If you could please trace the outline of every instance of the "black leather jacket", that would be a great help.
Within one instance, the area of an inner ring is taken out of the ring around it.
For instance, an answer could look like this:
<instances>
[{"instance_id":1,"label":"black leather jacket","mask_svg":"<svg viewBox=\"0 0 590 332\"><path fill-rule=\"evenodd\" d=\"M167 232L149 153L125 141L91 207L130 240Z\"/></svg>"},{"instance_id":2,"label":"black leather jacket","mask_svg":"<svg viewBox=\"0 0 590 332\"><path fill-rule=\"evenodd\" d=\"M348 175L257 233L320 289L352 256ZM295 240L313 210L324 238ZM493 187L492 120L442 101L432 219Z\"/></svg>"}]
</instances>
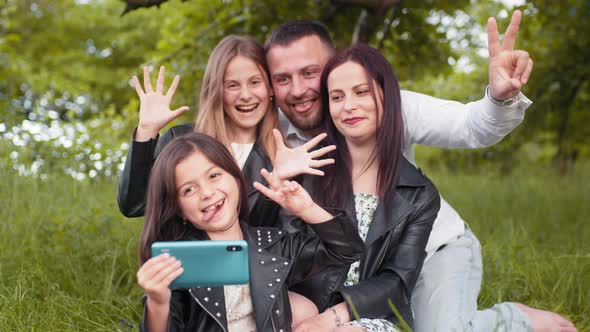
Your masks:
<instances>
[{"instance_id":1,"label":"black leather jacket","mask_svg":"<svg viewBox=\"0 0 590 332\"><path fill-rule=\"evenodd\" d=\"M123 170L120 175L117 197L118 206L122 214L127 217L139 217L144 215L147 187L150 171L157 157L165 145L176 137L192 132L193 124L183 124L171 128L159 138L143 142L132 141ZM255 225L272 226L263 222L276 219L280 207L272 201L263 197L251 184L255 181L266 184L265 180L260 174L260 169L265 168L271 172L272 164L262 145L256 142L242 170L247 182L247 191L251 220L251 224Z\"/></svg>"},{"instance_id":2,"label":"black leather jacket","mask_svg":"<svg viewBox=\"0 0 590 332\"><path fill-rule=\"evenodd\" d=\"M250 286L257 331L262 332L269 331L278 332L291 330L291 312L288 296L288 287L312 275L323 273L331 268L344 267L359 259L364 249L364 245L349 217L341 210L332 220L323 223L309 226L315 233L313 237L302 233L291 233L275 228L253 227L241 222L244 237L248 244L250 279ZM197 288L173 290L167 331L227 331L227 323L223 287L197 287ZM194 232L184 239L202 240L206 238L203 232ZM144 313L140 326L140 331L147 331L144 305Z\"/></svg>"},{"instance_id":3,"label":"black leather jacket","mask_svg":"<svg viewBox=\"0 0 590 332\"><path fill-rule=\"evenodd\" d=\"M402 158L396 194L388 212L380 202L375 212L365 242L366 249L360 261L359 282L351 287L343 287L349 268L345 267L331 270L314 276L290 289L309 298L318 306L320 312L331 306L343 301L347 302L351 318L355 317L354 310L362 318L373 318L386 319L396 324L400 322L389 305L389 299L408 325L413 326L413 319L410 302L412 292L426 256L425 248L435 219L440 208L440 196L431 181L406 160ZM346 208L357 225L353 196L351 192L349 204ZM301 224L293 219L292 224Z\"/></svg>"}]
</instances>

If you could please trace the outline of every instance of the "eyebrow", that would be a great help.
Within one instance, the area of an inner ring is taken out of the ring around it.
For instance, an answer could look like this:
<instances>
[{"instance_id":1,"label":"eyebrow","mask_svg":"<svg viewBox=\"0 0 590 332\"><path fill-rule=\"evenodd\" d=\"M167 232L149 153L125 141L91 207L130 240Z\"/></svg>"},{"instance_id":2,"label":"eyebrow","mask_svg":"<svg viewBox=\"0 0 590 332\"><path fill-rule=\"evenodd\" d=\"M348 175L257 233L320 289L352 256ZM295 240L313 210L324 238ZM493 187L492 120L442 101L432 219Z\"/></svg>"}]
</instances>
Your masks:
<instances>
[{"instance_id":1,"label":"eyebrow","mask_svg":"<svg viewBox=\"0 0 590 332\"><path fill-rule=\"evenodd\" d=\"M179 190L180 189L187 184L193 181L191 180L187 180L189 181L186 181L176 188L176 190ZM213 168L218 167L215 165L213 165L210 167L206 170L205 170L204 174L206 174L210 172Z\"/></svg>"},{"instance_id":2,"label":"eyebrow","mask_svg":"<svg viewBox=\"0 0 590 332\"><path fill-rule=\"evenodd\" d=\"M369 83L362 83L358 84L352 87L353 90L358 88L364 85L369 85ZM341 89L333 89L328 92L329 94L335 92L339 92L343 90Z\"/></svg>"}]
</instances>

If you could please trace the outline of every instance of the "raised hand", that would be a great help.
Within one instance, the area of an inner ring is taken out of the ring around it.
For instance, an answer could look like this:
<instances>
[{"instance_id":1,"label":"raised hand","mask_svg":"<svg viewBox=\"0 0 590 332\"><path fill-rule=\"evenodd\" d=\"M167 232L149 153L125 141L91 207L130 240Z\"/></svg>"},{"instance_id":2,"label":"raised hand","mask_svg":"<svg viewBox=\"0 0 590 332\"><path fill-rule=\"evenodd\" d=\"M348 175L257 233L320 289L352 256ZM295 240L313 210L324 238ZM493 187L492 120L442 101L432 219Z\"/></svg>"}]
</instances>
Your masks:
<instances>
[{"instance_id":1,"label":"raised hand","mask_svg":"<svg viewBox=\"0 0 590 332\"><path fill-rule=\"evenodd\" d=\"M170 283L183 273L181 262L172 257L167 254L164 254L151 258L143 264L137 273L137 278L139 286L144 289L147 295L148 305L151 303L157 306L165 306L169 305L171 296L171 291L169 288Z\"/></svg>"},{"instance_id":2,"label":"raised hand","mask_svg":"<svg viewBox=\"0 0 590 332\"><path fill-rule=\"evenodd\" d=\"M305 189L298 183L294 181L281 180L271 175L266 169L262 169L261 174L269 184L269 188L258 182L253 183L254 187L267 197L271 199L294 215L309 223L321 223L334 217L316 204Z\"/></svg>"},{"instance_id":3,"label":"raised hand","mask_svg":"<svg viewBox=\"0 0 590 332\"><path fill-rule=\"evenodd\" d=\"M139 123L135 139L138 141L146 141L157 136L159 132L162 128L185 112L189 110L189 106L183 106L173 110L170 109L170 104L178 85L180 78L178 75L175 76L166 94L163 94L165 78L165 67L161 65L158 77L155 92L152 87L150 77L150 68L144 67L144 92L137 76L133 76L133 83L140 100Z\"/></svg>"},{"instance_id":4,"label":"raised hand","mask_svg":"<svg viewBox=\"0 0 590 332\"><path fill-rule=\"evenodd\" d=\"M323 133L318 135L306 143L296 148L289 148L284 144L283 139L279 130L273 128L273 134L276 145L276 151L272 174L281 180L285 180L301 174L307 174L323 176L325 172L316 169L334 163L334 159L314 159L322 156L331 151L336 149L335 145L328 146L309 152L313 148L319 144L328 134Z\"/></svg>"},{"instance_id":5,"label":"raised hand","mask_svg":"<svg viewBox=\"0 0 590 332\"><path fill-rule=\"evenodd\" d=\"M489 68L489 80L491 97L501 100L505 100L517 95L522 87L529 79L533 66L533 62L526 51L520 50L514 50L517 35L522 16L521 11L516 10L513 14L502 44L500 44L497 24L495 18L491 17L487 21L488 47L490 59Z\"/></svg>"}]
</instances>

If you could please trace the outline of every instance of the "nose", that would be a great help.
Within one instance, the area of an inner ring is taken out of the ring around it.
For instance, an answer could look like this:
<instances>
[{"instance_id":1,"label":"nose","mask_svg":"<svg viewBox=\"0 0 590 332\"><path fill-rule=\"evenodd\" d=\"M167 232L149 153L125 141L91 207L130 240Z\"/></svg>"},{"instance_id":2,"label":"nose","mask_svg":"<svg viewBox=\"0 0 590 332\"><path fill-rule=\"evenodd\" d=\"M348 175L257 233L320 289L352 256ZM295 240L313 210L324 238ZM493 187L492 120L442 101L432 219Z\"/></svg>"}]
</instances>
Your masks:
<instances>
[{"instance_id":1,"label":"nose","mask_svg":"<svg viewBox=\"0 0 590 332\"><path fill-rule=\"evenodd\" d=\"M291 90L290 92L292 96L298 98L303 96L307 90L307 88L304 82L304 80L297 75L294 75L292 79L292 83Z\"/></svg>"},{"instance_id":2,"label":"nose","mask_svg":"<svg viewBox=\"0 0 590 332\"><path fill-rule=\"evenodd\" d=\"M200 195L202 200L207 200L211 198L214 194L215 192L214 187L210 184L205 184L201 186L200 191Z\"/></svg>"},{"instance_id":3,"label":"nose","mask_svg":"<svg viewBox=\"0 0 590 332\"><path fill-rule=\"evenodd\" d=\"M356 103L353 97L351 96L346 96L344 100L344 110L349 113L356 109Z\"/></svg>"},{"instance_id":4,"label":"nose","mask_svg":"<svg viewBox=\"0 0 590 332\"><path fill-rule=\"evenodd\" d=\"M249 87L246 85L244 85L240 90L240 99L244 101L248 101L251 99L252 95L252 94Z\"/></svg>"}]
</instances>

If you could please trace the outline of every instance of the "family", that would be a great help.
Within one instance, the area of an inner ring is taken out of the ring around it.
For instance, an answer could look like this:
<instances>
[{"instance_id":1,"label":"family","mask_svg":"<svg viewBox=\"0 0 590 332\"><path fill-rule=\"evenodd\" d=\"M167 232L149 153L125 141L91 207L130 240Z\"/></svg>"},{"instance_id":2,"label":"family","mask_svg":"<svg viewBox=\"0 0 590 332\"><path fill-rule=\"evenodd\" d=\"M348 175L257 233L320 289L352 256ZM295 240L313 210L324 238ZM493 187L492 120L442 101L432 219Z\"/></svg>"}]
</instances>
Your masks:
<instances>
[{"instance_id":1,"label":"family","mask_svg":"<svg viewBox=\"0 0 590 332\"><path fill-rule=\"evenodd\" d=\"M121 212L128 217L146 216L140 243L139 285L145 291L143 316L140 323L141 331L408 331L577 331L573 324L560 315L513 302L503 302L481 311L477 305L483 270L479 241L457 212L441 196L432 182L416 166L413 151L414 144L451 148L483 148L499 142L524 120L525 110L533 103L519 91L531 76L533 64L527 52L514 48L522 13L516 10L501 43L495 18L488 19L489 82L481 100L464 104L401 89L391 65L379 51L362 43L337 51L325 26L315 21L291 21L275 28L263 45L251 37L230 35L221 40L210 55L203 77L196 122L172 127L160 135L161 130L190 108L169 108L180 80L178 74L166 90L165 68L161 66L154 89L147 66L143 71L143 86L138 77L132 78L140 102L139 119L120 179L117 199ZM168 254L151 257L150 248L154 242L181 240L245 240L249 246L250 284L173 290L167 286L183 272L183 264Z\"/></svg>"}]
</instances>

